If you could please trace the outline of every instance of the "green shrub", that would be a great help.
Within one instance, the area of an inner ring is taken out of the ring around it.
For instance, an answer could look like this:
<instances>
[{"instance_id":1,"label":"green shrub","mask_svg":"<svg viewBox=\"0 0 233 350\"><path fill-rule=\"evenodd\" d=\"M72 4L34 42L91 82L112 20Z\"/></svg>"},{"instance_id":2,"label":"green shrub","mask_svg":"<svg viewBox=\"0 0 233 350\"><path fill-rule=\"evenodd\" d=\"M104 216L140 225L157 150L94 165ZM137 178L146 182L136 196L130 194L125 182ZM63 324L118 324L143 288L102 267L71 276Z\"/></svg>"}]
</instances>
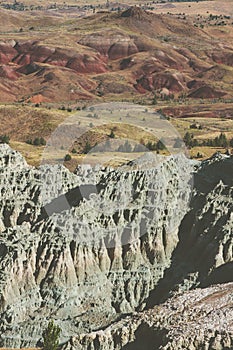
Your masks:
<instances>
[{"instance_id":1,"label":"green shrub","mask_svg":"<svg viewBox=\"0 0 233 350\"><path fill-rule=\"evenodd\" d=\"M36 137L33 142L33 143L35 146L39 146L40 144L40 138Z\"/></svg>"},{"instance_id":2,"label":"green shrub","mask_svg":"<svg viewBox=\"0 0 233 350\"><path fill-rule=\"evenodd\" d=\"M91 149L92 148L90 143L89 142L88 140L85 144L83 151L84 154L88 154Z\"/></svg>"},{"instance_id":3,"label":"green shrub","mask_svg":"<svg viewBox=\"0 0 233 350\"><path fill-rule=\"evenodd\" d=\"M43 339L43 350L57 350L57 349L59 345L59 339L61 331L61 328L53 323L55 322L51 320L52 321L49 321L47 328L44 330L42 335Z\"/></svg>"},{"instance_id":4,"label":"green shrub","mask_svg":"<svg viewBox=\"0 0 233 350\"><path fill-rule=\"evenodd\" d=\"M40 145L46 145L46 141L42 136L40 139Z\"/></svg>"},{"instance_id":5,"label":"green shrub","mask_svg":"<svg viewBox=\"0 0 233 350\"><path fill-rule=\"evenodd\" d=\"M114 129L111 129L111 133L109 135L110 138L115 138L115 134L113 130Z\"/></svg>"},{"instance_id":6,"label":"green shrub","mask_svg":"<svg viewBox=\"0 0 233 350\"><path fill-rule=\"evenodd\" d=\"M66 154L64 158L64 161L70 161L72 159L70 154Z\"/></svg>"},{"instance_id":7,"label":"green shrub","mask_svg":"<svg viewBox=\"0 0 233 350\"><path fill-rule=\"evenodd\" d=\"M27 139L26 142L27 144L31 144L32 146L33 142L32 139Z\"/></svg>"},{"instance_id":8,"label":"green shrub","mask_svg":"<svg viewBox=\"0 0 233 350\"><path fill-rule=\"evenodd\" d=\"M4 143L9 144L10 138L8 135L4 134L5 135L0 135L0 143Z\"/></svg>"},{"instance_id":9,"label":"green shrub","mask_svg":"<svg viewBox=\"0 0 233 350\"><path fill-rule=\"evenodd\" d=\"M42 137L38 138L40 137L36 137L33 141L31 138L26 140L25 142L28 144L30 144L36 146L45 146L46 144L46 140Z\"/></svg>"}]
</instances>

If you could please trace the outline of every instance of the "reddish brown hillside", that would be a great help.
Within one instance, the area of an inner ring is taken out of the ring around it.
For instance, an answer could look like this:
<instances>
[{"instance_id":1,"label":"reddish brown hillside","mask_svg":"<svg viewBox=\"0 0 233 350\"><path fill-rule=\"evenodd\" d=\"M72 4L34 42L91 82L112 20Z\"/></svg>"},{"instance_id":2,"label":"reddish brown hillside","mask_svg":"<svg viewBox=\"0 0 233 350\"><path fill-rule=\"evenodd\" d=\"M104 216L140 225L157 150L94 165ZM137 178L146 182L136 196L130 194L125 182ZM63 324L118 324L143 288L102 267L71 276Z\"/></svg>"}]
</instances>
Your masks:
<instances>
[{"instance_id":1,"label":"reddish brown hillside","mask_svg":"<svg viewBox=\"0 0 233 350\"><path fill-rule=\"evenodd\" d=\"M21 101L44 102L75 101L107 98L111 99L113 95L122 98L136 98L145 93L151 98L151 93L159 95L165 94L177 97L185 95L191 98L217 98L224 97L231 98L233 94L232 82L233 78L232 63L233 47L224 45L203 30L194 26L189 20L180 19L167 15L159 15L148 12L136 7L132 7L123 12L103 13L98 13L85 18L77 18L68 21L65 17L59 16L59 23L63 21L62 30L54 30L54 18L46 17L46 28L39 27L38 31L34 30L17 33L13 32L9 35L2 34L2 40L0 44L0 101ZM25 25L27 19L27 14L23 13L20 23ZM31 24L34 19L32 14Z\"/></svg>"},{"instance_id":2,"label":"reddish brown hillside","mask_svg":"<svg viewBox=\"0 0 233 350\"><path fill-rule=\"evenodd\" d=\"M213 88L209 86L205 85L200 87L196 90L190 93L188 96L192 98L204 98L206 99L219 98L225 95L225 93L221 91L216 90Z\"/></svg>"}]
</instances>

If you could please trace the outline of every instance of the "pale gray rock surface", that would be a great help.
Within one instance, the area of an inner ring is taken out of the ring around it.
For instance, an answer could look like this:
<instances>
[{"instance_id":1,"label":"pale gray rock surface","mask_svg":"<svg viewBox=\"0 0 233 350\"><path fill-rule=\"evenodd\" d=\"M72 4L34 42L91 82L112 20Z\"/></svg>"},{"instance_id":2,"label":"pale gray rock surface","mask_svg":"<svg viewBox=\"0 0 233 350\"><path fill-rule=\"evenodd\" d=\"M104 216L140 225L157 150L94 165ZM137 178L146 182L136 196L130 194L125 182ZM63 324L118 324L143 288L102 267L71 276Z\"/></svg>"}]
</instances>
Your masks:
<instances>
[{"instance_id":1,"label":"pale gray rock surface","mask_svg":"<svg viewBox=\"0 0 233 350\"><path fill-rule=\"evenodd\" d=\"M233 348L233 326L232 322L233 314L233 283L217 285L204 289L197 289L177 295L170 299L162 305L157 306L150 310L135 314L111 325L104 330L80 335L71 339L61 350L90 350L94 349L109 350L116 350L120 349L129 350L179 350L183 349L190 350L202 349L211 350L229 350Z\"/></svg>"},{"instance_id":2,"label":"pale gray rock surface","mask_svg":"<svg viewBox=\"0 0 233 350\"><path fill-rule=\"evenodd\" d=\"M53 319L61 326L63 349L70 350L151 349L177 350L182 349L233 349L232 321L233 231L233 158L217 154L201 164L194 163L180 154L162 159L148 155L119 169L80 166L74 175L61 165L52 166L44 165L37 169L27 165L22 156L6 145L0 145L0 346L15 347L37 345L48 320Z\"/></svg>"},{"instance_id":3,"label":"pale gray rock surface","mask_svg":"<svg viewBox=\"0 0 233 350\"><path fill-rule=\"evenodd\" d=\"M125 168L116 170L108 168L93 169L86 166L80 167L74 175L62 166L42 166L38 169L28 166L20 154L12 150L7 145L0 145L0 174L1 178L0 193L0 225L1 229L0 248L0 264L1 268L0 289L0 345L12 347L35 345L41 337L42 331L52 317L62 328L62 342L68 341L72 335L104 327L123 315L145 307L148 296L171 263L171 257L178 241L179 225L188 209L191 191L191 181L194 164L182 155L166 158L162 161L147 159L138 164L132 164Z\"/></svg>"},{"instance_id":4,"label":"pale gray rock surface","mask_svg":"<svg viewBox=\"0 0 233 350\"><path fill-rule=\"evenodd\" d=\"M233 282L233 176L233 157L217 154L208 160L203 162L194 176L194 191L189 210L182 221L179 230L179 242L172 256L172 262L170 266L151 294L148 300L148 306L150 307L165 300L176 291L182 291L199 286L204 287L216 283Z\"/></svg>"}]
</instances>

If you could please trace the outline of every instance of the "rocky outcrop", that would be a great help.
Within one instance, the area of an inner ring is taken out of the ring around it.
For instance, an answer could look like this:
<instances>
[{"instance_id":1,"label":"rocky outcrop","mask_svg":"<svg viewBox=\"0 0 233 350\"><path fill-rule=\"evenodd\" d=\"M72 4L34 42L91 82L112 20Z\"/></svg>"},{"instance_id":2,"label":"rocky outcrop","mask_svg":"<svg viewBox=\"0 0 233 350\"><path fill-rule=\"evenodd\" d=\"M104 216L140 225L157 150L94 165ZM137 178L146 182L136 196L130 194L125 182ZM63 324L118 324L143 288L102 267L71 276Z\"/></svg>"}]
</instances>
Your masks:
<instances>
[{"instance_id":1,"label":"rocky outcrop","mask_svg":"<svg viewBox=\"0 0 233 350\"><path fill-rule=\"evenodd\" d=\"M149 350L155 349L172 350L178 350L183 349L192 350L201 349L230 350L233 346L232 305L232 299L233 283L222 285L218 285L205 289L199 289L179 295L170 299L165 303L150 310L145 312L139 313L113 324L104 330L80 335L71 339L62 349L67 350L81 350L90 349L113 350L121 349L128 350L138 350L142 349Z\"/></svg>"},{"instance_id":2,"label":"rocky outcrop","mask_svg":"<svg viewBox=\"0 0 233 350\"><path fill-rule=\"evenodd\" d=\"M148 12L143 10L139 7L135 6L133 6L128 9L122 12L120 16L120 17L125 18L134 18L141 21L150 21L150 19L152 15Z\"/></svg>"},{"instance_id":3,"label":"rocky outcrop","mask_svg":"<svg viewBox=\"0 0 233 350\"><path fill-rule=\"evenodd\" d=\"M136 88L139 89L142 87L146 90L152 91L156 89L161 90L165 88L170 92L173 93L179 92L184 90L186 84L185 80L185 76L180 73L170 74L172 73L152 73L154 74L144 76L137 81Z\"/></svg>"},{"instance_id":4,"label":"rocky outcrop","mask_svg":"<svg viewBox=\"0 0 233 350\"><path fill-rule=\"evenodd\" d=\"M1 297L0 346L36 345L48 320L52 318L63 328L62 341L66 341L74 334L91 331L107 325L123 315L143 308L150 293L171 262L172 253L177 245L179 225L187 209L191 190L190 181L193 164L183 156L177 156L161 159L147 159L140 165L132 163L129 167L117 170L80 167L74 175L61 166L42 166L38 169L28 166L20 155L5 145L1 147L0 169L1 173L0 239L1 261L0 293Z\"/></svg>"},{"instance_id":5,"label":"rocky outcrop","mask_svg":"<svg viewBox=\"0 0 233 350\"><path fill-rule=\"evenodd\" d=\"M194 194L190 204L190 209L183 219L179 228L179 243L173 253L171 266L166 271L162 280L160 280L157 286L148 299L148 306L152 306L156 303L163 301L177 290L181 291L200 286L205 287L215 283L231 282L232 278L233 256L232 251L233 233L232 229L233 193L233 182L231 177L233 166L233 158L218 153L207 161L203 162L199 170L194 177Z\"/></svg>"},{"instance_id":6,"label":"rocky outcrop","mask_svg":"<svg viewBox=\"0 0 233 350\"><path fill-rule=\"evenodd\" d=\"M140 49L135 42L134 38L130 36L123 32L117 32L113 33L112 31L103 31L101 32L93 33L85 36L78 42L79 44L93 48L98 51L101 55L106 56L112 60L114 60L132 55L140 51Z\"/></svg>"},{"instance_id":7,"label":"rocky outcrop","mask_svg":"<svg viewBox=\"0 0 233 350\"><path fill-rule=\"evenodd\" d=\"M1 346L17 347L39 344L43 328L52 317L62 328L63 350L94 349L140 349L142 345L150 350L153 343L155 349L231 349L233 344L232 331L232 263L233 259L232 242L232 198L233 190L232 175L233 157L217 154L200 165L179 155L162 158L147 156L118 169L80 166L73 175L63 166L42 165L39 169L28 166L20 154L1 144L0 170L1 174L0 229L0 312ZM190 199L193 167L197 167L193 179L193 195ZM221 285L210 286L217 283L226 283Z\"/></svg>"},{"instance_id":8,"label":"rocky outcrop","mask_svg":"<svg viewBox=\"0 0 233 350\"><path fill-rule=\"evenodd\" d=\"M190 209L183 219L179 228L179 242L172 255L172 262L155 288L148 299L149 310L135 314L109 326L103 330L80 335L72 338L63 348L64 350L79 349L142 349L213 349L231 349L233 345L232 310L232 293L233 289L232 278L232 206L233 184L231 175L233 164L232 157L216 154L210 159L202 163L194 177L194 196L190 203ZM205 288L216 283L226 283L221 285L217 285ZM184 292L191 288L191 292ZM202 289L196 287L201 285ZM152 306L162 302L157 306Z\"/></svg>"},{"instance_id":9,"label":"rocky outcrop","mask_svg":"<svg viewBox=\"0 0 233 350\"><path fill-rule=\"evenodd\" d=\"M90 73L88 74L106 72L107 70L105 63L98 54L79 54L75 51L52 47L48 47L41 45L36 41L27 41L25 42L17 42L14 47L15 54L12 58L13 62L21 66L33 65L35 67L35 63L47 63L53 66L57 66L70 68L80 73ZM24 72L22 68L21 70L22 74ZM28 71L24 74L29 74Z\"/></svg>"}]
</instances>

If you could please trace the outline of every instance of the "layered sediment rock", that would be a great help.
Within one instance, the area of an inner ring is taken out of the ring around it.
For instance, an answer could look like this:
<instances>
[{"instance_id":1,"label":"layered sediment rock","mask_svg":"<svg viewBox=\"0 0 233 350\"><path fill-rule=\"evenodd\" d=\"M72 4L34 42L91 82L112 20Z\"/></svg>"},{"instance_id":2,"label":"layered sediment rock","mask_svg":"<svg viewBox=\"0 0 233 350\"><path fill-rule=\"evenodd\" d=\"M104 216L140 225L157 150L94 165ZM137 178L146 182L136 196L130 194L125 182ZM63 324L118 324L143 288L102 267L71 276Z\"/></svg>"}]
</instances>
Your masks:
<instances>
[{"instance_id":1,"label":"layered sediment rock","mask_svg":"<svg viewBox=\"0 0 233 350\"><path fill-rule=\"evenodd\" d=\"M190 209L183 219L179 228L179 243L173 253L171 266L166 271L164 277L160 281L148 300L148 307L164 300L175 291L180 291L199 286L205 287L215 283L231 282L233 274L233 256L232 252L233 234L233 223L232 219L233 205L233 183L232 178L233 162L233 158L224 155L216 154L211 159L204 161L194 177L194 192L193 197L190 203Z\"/></svg>"},{"instance_id":2,"label":"layered sediment rock","mask_svg":"<svg viewBox=\"0 0 233 350\"><path fill-rule=\"evenodd\" d=\"M160 159L152 157L139 164L133 163L127 167L116 170L80 167L74 175L62 166L42 166L38 169L28 166L18 153L3 145L1 149L1 205L0 209L1 217L1 281L0 285L1 303L1 346L36 345L48 320L52 318L63 328L62 341L66 341L74 334L91 331L106 326L120 316L143 308L150 293L171 262L171 256L177 244L179 224L187 210L191 191L190 181L193 169L193 163L181 155Z\"/></svg>"},{"instance_id":3,"label":"layered sediment rock","mask_svg":"<svg viewBox=\"0 0 233 350\"><path fill-rule=\"evenodd\" d=\"M143 93L154 92L158 97L163 96L179 98L184 95L190 98L199 98L208 99L224 97L228 99L232 98L232 70L232 47L215 42L215 37L209 32L192 25L184 18L176 18L170 14L159 15L148 12L136 7L132 7L123 12L97 13L93 16L78 19L76 23L70 23L69 29L65 17L60 19L66 29L67 44L63 39L56 41L53 31L46 33L46 38L37 36L37 24L29 28L31 40L25 38L24 34L17 34L14 39L0 41L0 79L1 101L23 101L35 103L68 101L93 100L108 96L112 99L112 94L122 94L122 99L136 97ZM200 41L205 49L200 57ZM54 19L49 18L47 25L53 25ZM23 23L19 27L27 29Z\"/></svg>"},{"instance_id":4,"label":"layered sediment rock","mask_svg":"<svg viewBox=\"0 0 233 350\"><path fill-rule=\"evenodd\" d=\"M179 228L179 242L172 255L171 264L147 300L148 311L135 314L109 326L104 330L81 335L74 337L64 346L64 350L79 349L123 349L127 350L134 349L168 349L172 350L187 349L232 349L233 345L232 310L232 293L233 289L232 280L232 259L233 225L232 221L233 189L232 174L233 158L217 154L210 159L202 163L195 174L193 197L190 203L190 209L184 217ZM213 285L217 283L227 283L220 285ZM184 292L190 289L194 289L189 292ZM196 286L206 287L201 289Z\"/></svg>"},{"instance_id":5,"label":"layered sediment rock","mask_svg":"<svg viewBox=\"0 0 233 350\"><path fill-rule=\"evenodd\" d=\"M204 289L197 289L172 298L165 303L150 310L129 316L122 320L111 325L103 331L98 331L85 335L83 334L73 338L62 348L65 350L80 350L91 349L114 350L120 349L129 350L139 350L141 349L150 350L154 349L175 350L185 349L190 350L201 349L230 350L233 346L232 302L233 283L218 285Z\"/></svg>"},{"instance_id":6,"label":"layered sediment rock","mask_svg":"<svg viewBox=\"0 0 233 350\"><path fill-rule=\"evenodd\" d=\"M1 144L0 171L1 176L0 227L1 232L0 245L0 314L1 346L25 346L38 344L43 330L50 318L62 327L63 350L96 349L142 349L142 340L144 349L231 349L233 345L232 326L232 232L233 186L232 177L233 157L217 154L199 165L181 155L162 158L148 155L119 169L80 166L74 175L62 166L42 165L39 169L28 166L20 154ZM193 195L189 197L193 186ZM212 286L217 283L225 284Z\"/></svg>"}]
</instances>

